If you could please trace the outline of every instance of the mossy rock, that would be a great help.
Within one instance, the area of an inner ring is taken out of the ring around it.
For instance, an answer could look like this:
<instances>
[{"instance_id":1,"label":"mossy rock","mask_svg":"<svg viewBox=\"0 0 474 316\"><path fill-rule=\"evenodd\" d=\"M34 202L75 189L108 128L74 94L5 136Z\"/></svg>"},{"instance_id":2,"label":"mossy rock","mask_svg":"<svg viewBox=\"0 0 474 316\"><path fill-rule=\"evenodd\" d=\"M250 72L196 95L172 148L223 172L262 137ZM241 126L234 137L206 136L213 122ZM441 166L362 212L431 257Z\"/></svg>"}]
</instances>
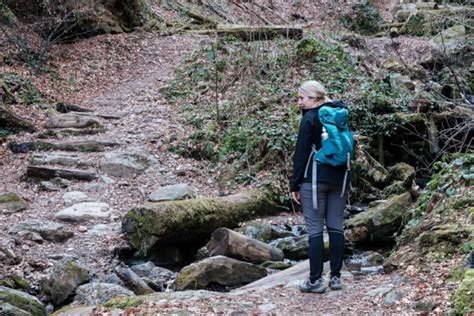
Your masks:
<instances>
[{"instance_id":1,"label":"mossy rock","mask_svg":"<svg viewBox=\"0 0 474 316\"><path fill-rule=\"evenodd\" d=\"M404 185L404 182L402 181L395 181L395 182L386 187L382 190L382 196L386 198L393 195L398 195L403 193L407 191L407 190Z\"/></svg>"},{"instance_id":2,"label":"mossy rock","mask_svg":"<svg viewBox=\"0 0 474 316\"><path fill-rule=\"evenodd\" d=\"M399 61L398 60L389 58L383 64L383 68L389 71L394 72L401 72L404 70L405 66Z\"/></svg>"},{"instance_id":3,"label":"mossy rock","mask_svg":"<svg viewBox=\"0 0 474 316\"><path fill-rule=\"evenodd\" d=\"M223 197L185 200L154 203L150 203L131 209L125 216L122 222L122 228L125 233L124 237L134 247L140 250L145 257L155 245L172 244L176 245L202 242L208 239L214 230L221 227L234 228L240 222L260 216L273 214L281 210L274 201L271 194L266 191L253 190Z\"/></svg>"},{"instance_id":4,"label":"mossy rock","mask_svg":"<svg viewBox=\"0 0 474 316\"><path fill-rule=\"evenodd\" d=\"M81 266L74 260L69 258L65 258L58 262L56 264L52 273L48 278L48 279L42 286L42 292L51 297L52 302L57 306L67 300L69 296L73 294L78 286L89 281L89 273L87 269Z\"/></svg>"},{"instance_id":5,"label":"mossy rock","mask_svg":"<svg viewBox=\"0 0 474 316\"><path fill-rule=\"evenodd\" d=\"M140 305L144 302L142 298L136 297L130 297L128 298L115 298L110 300L104 304L105 307L110 308L126 309L132 307L136 307Z\"/></svg>"},{"instance_id":6,"label":"mossy rock","mask_svg":"<svg viewBox=\"0 0 474 316\"><path fill-rule=\"evenodd\" d=\"M346 228L346 235L349 240L357 244L368 242L381 244L394 242L394 235L400 228L402 221L402 219L411 203L411 198L410 193L407 192L400 195L394 196L385 201L376 205L365 212L358 214L351 218L345 221ZM363 230L365 233L361 235L360 230Z\"/></svg>"},{"instance_id":7,"label":"mossy rock","mask_svg":"<svg viewBox=\"0 0 474 316\"><path fill-rule=\"evenodd\" d=\"M264 224L253 221L244 224L243 226L235 230L236 231L244 235L267 243L273 240L280 238L289 237L293 235L291 232L274 225Z\"/></svg>"},{"instance_id":8,"label":"mossy rock","mask_svg":"<svg viewBox=\"0 0 474 316\"><path fill-rule=\"evenodd\" d=\"M16 193L0 193L0 210L2 209L7 213L12 213L27 209L27 204L23 198L19 195Z\"/></svg>"},{"instance_id":9,"label":"mossy rock","mask_svg":"<svg viewBox=\"0 0 474 316\"><path fill-rule=\"evenodd\" d=\"M215 284L226 287L234 287L250 283L266 276L267 274L266 269L262 267L223 256L215 256L192 264L182 269L172 285L174 289L179 291L188 290L204 289L211 285Z\"/></svg>"},{"instance_id":10,"label":"mossy rock","mask_svg":"<svg viewBox=\"0 0 474 316\"><path fill-rule=\"evenodd\" d=\"M418 249L423 252L429 251L447 254L452 254L456 252L460 249L460 245L470 236L474 233L474 225L462 225L448 224L446 225L438 226L428 231L421 234L418 239Z\"/></svg>"},{"instance_id":11,"label":"mossy rock","mask_svg":"<svg viewBox=\"0 0 474 316\"><path fill-rule=\"evenodd\" d=\"M459 315L468 315L474 313L474 302L473 298L474 288L474 269L471 268L466 270L462 281L457 291L452 298L452 301L454 305L454 312Z\"/></svg>"},{"instance_id":12,"label":"mossy rock","mask_svg":"<svg viewBox=\"0 0 474 316\"><path fill-rule=\"evenodd\" d=\"M43 304L36 298L26 293L13 289L2 286L0 286L0 308L4 304L9 304L15 308L19 309L20 315L24 312L34 316L47 316L46 310Z\"/></svg>"},{"instance_id":13,"label":"mossy rock","mask_svg":"<svg viewBox=\"0 0 474 316\"><path fill-rule=\"evenodd\" d=\"M6 279L0 280L0 286L4 286L10 288L19 290L23 290L27 292L31 291L31 286L29 282L24 278L17 274L13 274Z\"/></svg>"}]
</instances>

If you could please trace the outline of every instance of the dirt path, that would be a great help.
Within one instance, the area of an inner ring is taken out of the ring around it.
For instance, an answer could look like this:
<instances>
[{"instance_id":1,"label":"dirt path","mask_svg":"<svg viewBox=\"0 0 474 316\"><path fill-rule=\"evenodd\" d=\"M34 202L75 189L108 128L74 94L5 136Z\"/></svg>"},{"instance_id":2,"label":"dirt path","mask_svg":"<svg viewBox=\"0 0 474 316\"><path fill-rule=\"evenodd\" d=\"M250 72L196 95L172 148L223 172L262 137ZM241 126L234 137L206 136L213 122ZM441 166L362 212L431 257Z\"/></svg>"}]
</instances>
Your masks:
<instances>
[{"instance_id":1,"label":"dirt path","mask_svg":"<svg viewBox=\"0 0 474 316\"><path fill-rule=\"evenodd\" d=\"M54 264L53 255L59 254L74 256L91 269L95 278L101 277L119 263L114 257L114 250L124 244L120 237L121 218L130 207L142 203L153 190L163 185L185 182L191 186L198 196L218 195L218 190L212 175L208 173L205 165L196 161L182 158L169 152L166 148L167 141L173 137L180 137L186 127L179 122L174 104L167 104L160 91L171 77L175 66L205 38L195 37L162 37L146 35L140 53L147 58L137 58L146 62L128 64L121 71L125 79L115 82L111 80L108 89L90 98L81 99L80 105L100 114L119 116L118 120L101 120L108 131L97 135L64 137L60 141L89 140L114 141L120 144L120 150L127 151L138 149L146 151L159 162L137 176L121 179L114 179L114 183L106 184L99 179L91 183L74 182L65 190L57 192L46 192L41 190L36 182L22 180L31 154L13 154L3 148L0 169L2 184L0 191L17 192L27 199L29 206L27 210L12 214L0 213L0 238L12 244L17 254L24 259L20 265L12 267L1 267L0 272L6 274L15 271L32 280L36 280ZM344 290L336 292L328 292L322 295L302 294L297 290L298 279L287 285L279 285L271 288L237 296L224 295L203 299L200 305L188 300L176 301L172 307L193 312L227 313L232 310L253 313L268 312L282 314L319 313L337 313L404 312L413 311L413 299L421 294L413 285L413 280L404 279L396 275L379 275L356 277L346 271L343 275ZM85 191L91 200L107 203L113 209L112 218L104 220L91 220L79 223L65 223L75 236L63 243L45 242L41 243L14 237L8 234L9 229L19 222L28 219L38 219L56 221L54 214L65 207L62 197L66 191ZM424 298L440 304L450 287L434 288L424 293ZM81 154L85 160L93 162L100 161L102 153ZM34 139L35 135L18 135L15 141L26 141ZM166 311L166 307L157 302L156 309ZM92 168L101 175L100 167L96 163ZM387 292L392 292L393 300L387 300ZM446 305L439 310L446 310Z\"/></svg>"},{"instance_id":2,"label":"dirt path","mask_svg":"<svg viewBox=\"0 0 474 316\"><path fill-rule=\"evenodd\" d=\"M127 79L112 84L98 96L82 100L79 105L100 114L119 116L120 119L100 121L108 131L95 135L64 137L57 139L47 139L47 141L66 141L93 140L118 142L121 146L107 151L127 151L138 149L146 152L159 161L140 175L128 178L115 178L113 184L104 184L100 179L89 183L73 181L68 188L57 192L42 191L37 182L22 180L32 154L13 154L6 147L2 148L0 170L2 181L0 192L17 192L26 199L29 205L27 210L12 214L0 213L0 237L4 240L16 245L15 251L25 259L18 269L33 272L28 276L34 279L53 262L48 256L60 253L75 256L87 265L95 273L101 274L112 266L113 250L122 244L119 236L122 217L128 209L143 202L152 191L163 185L185 182L190 185L198 196L217 195L212 181L202 181L202 177L209 178L196 161L187 160L169 152L164 146L167 139L180 136L184 127L178 122L173 105L168 105L159 91L170 77L175 67L184 56L192 51L204 39L197 37L162 37L145 35L144 44L140 53L148 62L141 64L132 64L123 70ZM39 243L23 239L13 240L7 231L16 224L27 219L36 219L56 221L54 214L65 207L62 197L67 191L80 191L86 193L91 201L106 202L113 210L112 218L105 220L91 220L81 223L65 223L74 233L74 237L63 243ZM81 159L92 163L94 167L88 168L102 175L97 163L101 160L103 153L78 153ZM38 140L36 135L24 134L16 136L14 140L18 142ZM9 273L9 267L2 267L3 273Z\"/></svg>"}]
</instances>

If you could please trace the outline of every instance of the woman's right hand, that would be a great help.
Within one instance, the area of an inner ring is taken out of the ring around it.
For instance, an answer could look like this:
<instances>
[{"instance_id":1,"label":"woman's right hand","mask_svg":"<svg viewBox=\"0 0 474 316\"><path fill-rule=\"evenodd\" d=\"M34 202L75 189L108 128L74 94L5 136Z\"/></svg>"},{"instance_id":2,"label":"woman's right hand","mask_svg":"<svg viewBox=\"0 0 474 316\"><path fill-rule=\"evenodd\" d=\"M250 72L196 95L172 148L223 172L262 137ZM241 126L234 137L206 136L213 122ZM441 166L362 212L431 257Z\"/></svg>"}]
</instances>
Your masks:
<instances>
[{"instance_id":1,"label":"woman's right hand","mask_svg":"<svg viewBox=\"0 0 474 316\"><path fill-rule=\"evenodd\" d=\"M300 195L300 191L296 191L298 192L291 192L293 200L299 205L301 204L300 201L301 196Z\"/></svg>"}]
</instances>

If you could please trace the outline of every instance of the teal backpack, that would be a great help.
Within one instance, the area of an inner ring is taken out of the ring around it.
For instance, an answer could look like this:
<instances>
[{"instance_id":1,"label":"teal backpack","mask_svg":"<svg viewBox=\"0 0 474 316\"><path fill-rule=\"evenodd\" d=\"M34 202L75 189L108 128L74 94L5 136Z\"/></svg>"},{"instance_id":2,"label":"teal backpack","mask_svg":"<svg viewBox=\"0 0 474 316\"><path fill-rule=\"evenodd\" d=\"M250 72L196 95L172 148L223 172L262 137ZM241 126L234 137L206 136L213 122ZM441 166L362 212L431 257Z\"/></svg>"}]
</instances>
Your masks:
<instances>
[{"instance_id":1,"label":"teal backpack","mask_svg":"<svg viewBox=\"0 0 474 316\"><path fill-rule=\"evenodd\" d=\"M319 119L323 126L323 132L321 136L322 142L322 146L318 152L314 147L309 159L305 171L305 178L309 164L313 159L312 178L313 208L317 210L317 163L326 164L334 167L347 166L344 178L342 191L340 196L343 197L346 189L348 175L350 171L350 163L353 156L353 150L354 142L352 133L349 128L349 115L348 110L344 107L338 107L324 106L320 108L318 113Z\"/></svg>"},{"instance_id":2,"label":"teal backpack","mask_svg":"<svg viewBox=\"0 0 474 316\"><path fill-rule=\"evenodd\" d=\"M318 113L320 121L327 133L327 137L325 137L323 130L322 148L315 154L315 159L321 163L330 165L335 167L342 166L348 166L350 169L350 161L353 155L353 136L349 128L349 114L347 108L337 107L323 106Z\"/></svg>"}]
</instances>

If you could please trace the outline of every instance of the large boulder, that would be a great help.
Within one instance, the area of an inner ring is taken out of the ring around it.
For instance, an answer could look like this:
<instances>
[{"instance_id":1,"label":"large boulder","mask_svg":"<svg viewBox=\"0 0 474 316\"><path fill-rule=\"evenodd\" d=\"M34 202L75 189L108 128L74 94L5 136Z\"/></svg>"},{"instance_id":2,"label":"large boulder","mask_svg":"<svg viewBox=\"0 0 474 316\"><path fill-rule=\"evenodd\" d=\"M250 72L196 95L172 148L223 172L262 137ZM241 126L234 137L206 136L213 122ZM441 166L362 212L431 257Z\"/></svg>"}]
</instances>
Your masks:
<instances>
[{"instance_id":1,"label":"large boulder","mask_svg":"<svg viewBox=\"0 0 474 316\"><path fill-rule=\"evenodd\" d=\"M79 286L76 291L76 295L73 301L77 304L83 304L87 305L92 304L103 304L108 301L114 298L121 297L131 297L136 295L131 291L126 289L119 285L107 283L90 283Z\"/></svg>"},{"instance_id":2,"label":"large boulder","mask_svg":"<svg viewBox=\"0 0 474 316\"><path fill-rule=\"evenodd\" d=\"M27 204L21 196L16 193L10 192L12 193L0 193L0 211L4 210L2 211L5 213L14 213L19 211L24 210L27 208Z\"/></svg>"},{"instance_id":3,"label":"large boulder","mask_svg":"<svg viewBox=\"0 0 474 316\"><path fill-rule=\"evenodd\" d=\"M399 231L403 216L412 202L410 193L407 192L400 195L394 196L386 200L380 202L375 206L370 208L365 212L360 213L345 221L346 231L346 237L348 240L357 244L362 244L367 242L381 244L394 242L394 233Z\"/></svg>"},{"instance_id":4,"label":"large boulder","mask_svg":"<svg viewBox=\"0 0 474 316\"><path fill-rule=\"evenodd\" d=\"M17 224L13 226L9 233L17 235L23 235L23 232L31 232L39 234L44 240L59 242L64 241L72 237L75 234L70 230L65 225L58 223L50 221L37 219L28 219Z\"/></svg>"},{"instance_id":5,"label":"large boulder","mask_svg":"<svg viewBox=\"0 0 474 316\"><path fill-rule=\"evenodd\" d=\"M75 293L76 289L79 285L87 283L89 280L89 273L87 269L77 263L74 259L68 258L64 258L56 263L51 274L49 276L47 280L42 286L42 292L51 298L51 300L55 305L59 305L67 300L72 295Z\"/></svg>"},{"instance_id":6,"label":"large boulder","mask_svg":"<svg viewBox=\"0 0 474 316\"><path fill-rule=\"evenodd\" d=\"M101 162L101 169L106 173L111 176L124 177L130 177L139 174L143 173L147 168L154 164L159 162L153 157L143 152L137 151L133 151L131 152L118 152L106 153L103 158Z\"/></svg>"},{"instance_id":7,"label":"large boulder","mask_svg":"<svg viewBox=\"0 0 474 316\"><path fill-rule=\"evenodd\" d=\"M239 222L251 219L255 217L274 213L280 210L271 197L269 193L265 191L254 190L246 191L224 197L197 199L146 204L132 209L126 214L122 222L122 228L124 232L124 237L134 247L141 250L142 254L147 255L154 246L170 244L176 245L194 243L198 241L208 239L216 228L225 227L232 228L237 226Z\"/></svg>"},{"instance_id":8,"label":"large boulder","mask_svg":"<svg viewBox=\"0 0 474 316\"><path fill-rule=\"evenodd\" d=\"M33 296L23 292L5 287L0 286L0 315L25 315L42 316L46 316L47 314L45 307L38 299Z\"/></svg>"},{"instance_id":9,"label":"large boulder","mask_svg":"<svg viewBox=\"0 0 474 316\"><path fill-rule=\"evenodd\" d=\"M265 277L267 273L265 268L248 263L229 258L222 256L215 256L192 264L182 269L178 275L172 286L176 290L180 291L187 290L204 289L212 284L217 284L226 287L233 287L250 283L261 278Z\"/></svg>"}]
</instances>

